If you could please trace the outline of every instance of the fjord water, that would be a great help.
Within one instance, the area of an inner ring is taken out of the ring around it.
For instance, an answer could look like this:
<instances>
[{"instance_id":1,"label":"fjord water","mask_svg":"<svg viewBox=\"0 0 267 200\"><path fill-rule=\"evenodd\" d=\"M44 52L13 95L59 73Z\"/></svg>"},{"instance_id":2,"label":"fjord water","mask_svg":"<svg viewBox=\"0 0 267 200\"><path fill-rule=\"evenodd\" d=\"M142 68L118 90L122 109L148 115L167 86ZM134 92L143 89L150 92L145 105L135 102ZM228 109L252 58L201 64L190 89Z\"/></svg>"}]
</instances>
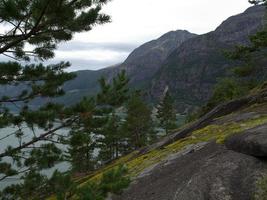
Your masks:
<instances>
[{"instance_id":1,"label":"fjord water","mask_svg":"<svg viewBox=\"0 0 267 200\"><path fill-rule=\"evenodd\" d=\"M2 153L9 146L15 147L19 146L19 142L18 138L16 138L14 134L10 136L8 136L18 130L14 127L7 127L9 128L4 128L0 129L0 152ZM43 170L42 173L48 176L51 176L56 169L62 172L67 171L70 167L69 163L65 162L61 162L52 168L47 170ZM14 177L9 177L0 182L0 190L1 190L10 185L14 184L19 183L20 179L19 176L12 176ZM21 141L22 143L30 141L33 137L33 132L25 125L23 129L24 136L22 136ZM56 132L59 134L64 135L68 134L68 129L62 129ZM34 131L36 135L37 136L45 132L44 131L44 130L36 128ZM4 157L4 161L12 163L12 160L5 158ZM58 145L62 150L66 149L66 147L62 145ZM46 143L44 142L40 142L36 144L36 146L40 145L42 143ZM0 175L1 179L2 175Z\"/></svg>"}]
</instances>

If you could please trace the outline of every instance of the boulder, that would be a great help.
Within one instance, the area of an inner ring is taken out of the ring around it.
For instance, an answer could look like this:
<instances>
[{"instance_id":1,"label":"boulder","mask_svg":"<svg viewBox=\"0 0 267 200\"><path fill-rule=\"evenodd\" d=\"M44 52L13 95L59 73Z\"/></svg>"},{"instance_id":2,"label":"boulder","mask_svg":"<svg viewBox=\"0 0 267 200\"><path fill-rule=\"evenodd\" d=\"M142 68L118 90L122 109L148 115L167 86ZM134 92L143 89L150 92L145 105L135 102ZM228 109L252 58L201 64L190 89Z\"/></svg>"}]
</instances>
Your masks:
<instances>
[{"instance_id":1,"label":"boulder","mask_svg":"<svg viewBox=\"0 0 267 200\"><path fill-rule=\"evenodd\" d=\"M121 196L113 196L111 200L250 200L254 198L256 182L261 173L266 169L267 165L266 163L254 157L227 149L222 145L214 143L209 143L204 147L191 153L186 154L178 157L167 164L159 165L152 170L148 176L144 176L134 181L128 189Z\"/></svg>"},{"instance_id":2,"label":"boulder","mask_svg":"<svg viewBox=\"0 0 267 200\"><path fill-rule=\"evenodd\" d=\"M232 136L227 139L225 144L227 148L241 153L246 154L253 156L260 157L267 157L267 124L264 124L264 125L245 131L242 133L235 135Z\"/></svg>"}]
</instances>

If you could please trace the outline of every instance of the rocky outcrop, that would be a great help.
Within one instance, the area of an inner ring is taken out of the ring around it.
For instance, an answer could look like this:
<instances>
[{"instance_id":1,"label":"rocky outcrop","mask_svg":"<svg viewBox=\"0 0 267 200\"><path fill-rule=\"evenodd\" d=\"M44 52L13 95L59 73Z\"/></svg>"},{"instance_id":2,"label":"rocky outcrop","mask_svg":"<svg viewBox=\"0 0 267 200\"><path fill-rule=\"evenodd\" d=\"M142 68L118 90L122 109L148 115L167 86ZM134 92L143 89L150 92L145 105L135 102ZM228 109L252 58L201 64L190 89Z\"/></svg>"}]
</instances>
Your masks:
<instances>
[{"instance_id":1,"label":"rocky outcrop","mask_svg":"<svg viewBox=\"0 0 267 200\"><path fill-rule=\"evenodd\" d=\"M228 150L221 145L210 143L201 149L190 153L171 161L168 165L160 164L147 176L140 178L135 182L120 196L113 197L112 200L252 200L255 192L255 183L259 174L265 170L267 166L267 164L254 157Z\"/></svg>"},{"instance_id":2,"label":"rocky outcrop","mask_svg":"<svg viewBox=\"0 0 267 200\"><path fill-rule=\"evenodd\" d=\"M232 136L226 140L226 144L227 148L234 150L234 151L253 156L266 158L267 156L267 124L260 126L253 129L248 130L240 134Z\"/></svg>"},{"instance_id":3,"label":"rocky outcrop","mask_svg":"<svg viewBox=\"0 0 267 200\"><path fill-rule=\"evenodd\" d=\"M258 184L262 177L267 177L267 164L266 160L267 152L267 109L266 88L262 90L243 98L242 100L236 100L219 106L205 116L199 121L205 124L198 127L192 124L162 141L140 151L141 156L133 159L140 167L147 162L152 164L148 167L144 168L134 180L128 189L124 191L121 195L112 196L111 200L253 200L261 200L261 197L255 198L257 192L267 188L263 188ZM162 157L161 152L167 152L164 158L155 163L151 161L150 156L158 157ZM132 161L124 163L132 167ZM187 134L178 137L179 133L185 133L186 130Z\"/></svg>"},{"instance_id":4,"label":"rocky outcrop","mask_svg":"<svg viewBox=\"0 0 267 200\"><path fill-rule=\"evenodd\" d=\"M119 166L124 165L128 170L127 175L131 178L132 182L129 188L124 191L119 195L110 195L108 200L260 200L264 199L262 194L267 194L267 188L266 184L267 180L266 144L267 122L267 84L252 91L248 96L241 99L231 101L220 105L209 113L194 123L190 124L173 134L162 139L158 142L145 148L140 149L130 153L112 162L83 178L82 184L97 181L106 172Z\"/></svg>"}]
</instances>

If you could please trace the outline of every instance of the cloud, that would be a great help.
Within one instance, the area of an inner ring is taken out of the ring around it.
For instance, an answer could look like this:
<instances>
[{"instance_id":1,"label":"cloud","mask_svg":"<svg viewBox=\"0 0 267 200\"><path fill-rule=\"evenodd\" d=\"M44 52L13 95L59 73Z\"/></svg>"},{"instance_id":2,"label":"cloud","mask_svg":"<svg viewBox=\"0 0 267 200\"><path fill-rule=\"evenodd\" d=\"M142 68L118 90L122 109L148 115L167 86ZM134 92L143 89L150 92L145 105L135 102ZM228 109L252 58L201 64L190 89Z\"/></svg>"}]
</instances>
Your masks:
<instances>
[{"instance_id":1,"label":"cloud","mask_svg":"<svg viewBox=\"0 0 267 200\"><path fill-rule=\"evenodd\" d=\"M68 61L71 63L71 67L66 71L70 71L87 70L98 70L103 68L108 67L115 65L120 64L123 59L117 58L119 59L107 60L103 60L87 59L77 58L67 59L61 60L63 59L56 59L50 60L45 63L47 64L51 64L58 63L61 61Z\"/></svg>"},{"instance_id":2,"label":"cloud","mask_svg":"<svg viewBox=\"0 0 267 200\"><path fill-rule=\"evenodd\" d=\"M72 65L73 66L69 69L72 71L83 69L97 70L98 69L121 63L125 60L131 51L117 51L110 49L101 49L98 48L94 49L90 49L88 50L84 49L68 50L70 51L59 49L61 50L56 51L56 57L50 61L48 62L50 63L62 61L69 61Z\"/></svg>"},{"instance_id":3,"label":"cloud","mask_svg":"<svg viewBox=\"0 0 267 200\"><path fill-rule=\"evenodd\" d=\"M112 51L117 52L128 53L134 50L139 44L129 43L124 43L106 42L99 43L95 42L87 42L76 41L72 41L59 45L58 51L86 51L97 50Z\"/></svg>"},{"instance_id":4,"label":"cloud","mask_svg":"<svg viewBox=\"0 0 267 200\"><path fill-rule=\"evenodd\" d=\"M88 70L98 70L103 68L108 67L122 63L122 62L127 56L126 54L122 54L122 57L120 57L120 56L108 59L95 59L87 57L83 58L64 58L66 57L59 58L57 57L55 58L44 62L45 65L54 64L58 63L62 61L68 61L71 63L71 67L66 70L69 71ZM0 62L14 61L16 60L14 60L2 55L0 55ZM23 64L27 64L28 63L22 62Z\"/></svg>"},{"instance_id":5,"label":"cloud","mask_svg":"<svg viewBox=\"0 0 267 200\"><path fill-rule=\"evenodd\" d=\"M72 64L70 71L83 70L88 69L92 70L96 70L123 62L132 51L141 44L132 43L98 42L89 42L75 41L76 40L61 44L60 44L56 53L56 57L48 63L58 62L62 60L70 61Z\"/></svg>"}]
</instances>

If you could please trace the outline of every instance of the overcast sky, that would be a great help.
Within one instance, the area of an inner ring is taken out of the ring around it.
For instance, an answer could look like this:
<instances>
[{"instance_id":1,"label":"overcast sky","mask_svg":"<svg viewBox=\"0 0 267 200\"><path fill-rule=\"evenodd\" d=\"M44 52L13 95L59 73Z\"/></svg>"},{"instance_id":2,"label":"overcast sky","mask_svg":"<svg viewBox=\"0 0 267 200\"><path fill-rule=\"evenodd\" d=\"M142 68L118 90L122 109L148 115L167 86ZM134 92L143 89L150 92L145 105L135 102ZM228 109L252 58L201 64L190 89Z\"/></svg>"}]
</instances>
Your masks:
<instances>
[{"instance_id":1,"label":"overcast sky","mask_svg":"<svg viewBox=\"0 0 267 200\"><path fill-rule=\"evenodd\" d=\"M172 30L182 29L187 30L193 33L202 34L213 30L229 17L241 13L251 5L246 0L113 0L104 7L103 12L108 14L113 18L111 23L95 27L91 32L76 34L73 40L60 46L56 54L55 59L49 62L65 60L71 61L72 65L71 70L94 69L98 69L120 63L124 61L132 50L144 43L157 38L163 34Z\"/></svg>"}]
</instances>

